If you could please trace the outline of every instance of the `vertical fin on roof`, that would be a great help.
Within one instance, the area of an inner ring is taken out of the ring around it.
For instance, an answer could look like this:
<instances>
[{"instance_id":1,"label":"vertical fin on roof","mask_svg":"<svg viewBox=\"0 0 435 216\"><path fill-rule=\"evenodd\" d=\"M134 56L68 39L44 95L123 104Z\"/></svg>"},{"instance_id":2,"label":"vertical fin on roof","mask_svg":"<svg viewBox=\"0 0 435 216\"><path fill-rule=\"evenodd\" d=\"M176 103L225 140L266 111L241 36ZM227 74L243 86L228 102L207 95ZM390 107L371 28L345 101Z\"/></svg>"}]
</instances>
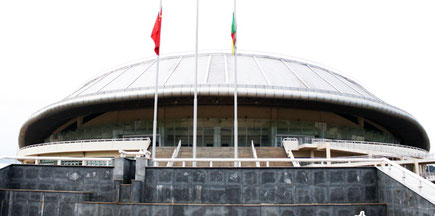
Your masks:
<instances>
[{"instance_id":1,"label":"vertical fin on roof","mask_svg":"<svg viewBox=\"0 0 435 216\"><path fill-rule=\"evenodd\" d=\"M163 83L163 87L175 71L179 64L183 58L183 57L184 56L180 57L176 64L174 66L171 70L171 71L164 81Z\"/></svg>"},{"instance_id":2,"label":"vertical fin on roof","mask_svg":"<svg viewBox=\"0 0 435 216\"><path fill-rule=\"evenodd\" d=\"M99 92L114 81L115 80L118 78L130 69L132 67L128 67L128 68L124 70L124 71L114 78L109 82L99 89L97 92Z\"/></svg>"},{"instance_id":3,"label":"vertical fin on roof","mask_svg":"<svg viewBox=\"0 0 435 216\"><path fill-rule=\"evenodd\" d=\"M86 85L76 91L64 99L66 99L70 97L76 93L78 93L74 96L76 97L80 95L80 94L84 92L88 89L93 86L98 82L104 78L108 76L108 74L109 74L111 73L107 73L95 79L94 80L92 83L88 82L88 86L86 88ZM81 90L83 91L80 91Z\"/></svg>"},{"instance_id":4,"label":"vertical fin on roof","mask_svg":"<svg viewBox=\"0 0 435 216\"><path fill-rule=\"evenodd\" d=\"M305 65L319 77L326 82L336 90L341 93L344 93L340 90L328 80L324 77L322 76L309 65L307 64Z\"/></svg>"},{"instance_id":5,"label":"vertical fin on roof","mask_svg":"<svg viewBox=\"0 0 435 216\"><path fill-rule=\"evenodd\" d=\"M282 59L279 60L284 64L286 68L298 78L301 83L305 85L309 90L310 88L310 87L296 72Z\"/></svg>"},{"instance_id":6,"label":"vertical fin on roof","mask_svg":"<svg viewBox=\"0 0 435 216\"><path fill-rule=\"evenodd\" d=\"M133 84L147 71L153 66L156 61L157 60L153 60L149 66L137 77L125 88L127 89Z\"/></svg>"},{"instance_id":7,"label":"vertical fin on roof","mask_svg":"<svg viewBox=\"0 0 435 216\"><path fill-rule=\"evenodd\" d=\"M256 57L254 56L253 55L254 60L256 63L259 69L262 74L268 85L272 85L271 84L269 80L263 70L263 69L259 63Z\"/></svg>"},{"instance_id":8,"label":"vertical fin on roof","mask_svg":"<svg viewBox=\"0 0 435 216\"><path fill-rule=\"evenodd\" d=\"M338 75L334 73L332 73L328 71L327 72L329 73L335 77L336 77L337 81L338 80L345 85L360 95L360 96L365 97L362 93L357 90L357 89L345 82L341 79L337 77Z\"/></svg>"},{"instance_id":9,"label":"vertical fin on roof","mask_svg":"<svg viewBox=\"0 0 435 216\"><path fill-rule=\"evenodd\" d=\"M209 56L207 64L205 71L206 75L205 73L204 83L207 83L209 77L210 71L210 67L211 63L212 55L209 55Z\"/></svg>"},{"instance_id":10,"label":"vertical fin on roof","mask_svg":"<svg viewBox=\"0 0 435 216\"><path fill-rule=\"evenodd\" d=\"M352 89L363 97L368 97L362 93L361 92L360 90L356 88L351 85L350 85L346 82L345 82L341 79L345 79L349 82L353 83L352 81L348 80L349 79L343 77L339 75L334 74L335 76L339 76L336 78L346 85ZM354 84L356 84L355 82Z\"/></svg>"}]
</instances>

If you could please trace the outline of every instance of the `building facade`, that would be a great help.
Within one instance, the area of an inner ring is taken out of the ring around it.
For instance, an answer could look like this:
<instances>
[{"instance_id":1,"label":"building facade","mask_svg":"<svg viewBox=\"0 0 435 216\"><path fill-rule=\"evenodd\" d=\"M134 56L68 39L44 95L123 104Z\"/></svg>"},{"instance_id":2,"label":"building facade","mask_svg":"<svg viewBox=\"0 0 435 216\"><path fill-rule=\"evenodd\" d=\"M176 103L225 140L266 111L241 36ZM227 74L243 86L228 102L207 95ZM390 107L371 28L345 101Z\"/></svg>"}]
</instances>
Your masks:
<instances>
[{"instance_id":1,"label":"building facade","mask_svg":"<svg viewBox=\"0 0 435 216\"><path fill-rule=\"evenodd\" d=\"M393 150L399 152L409 152L408 156L428 153L430 146L429 140L425 131L412 115L383 101L368 91L360 84L326 67L314 63L286 57L251 53L240 53L237 61L238 85L238 139L239 147L283 147L282 138L293 138L301 145L327 143L344 143L357 149L359 145L380 147L391 149L378 152L375 148L364 151L350 151L336 149L336 156L348 156L374 153L383 156L395 156ZM19 142L20 149L18 154L22 156L60 156L115 157L119 150L137 150L149 147L149 143L144 144L152 134L153 109L156 62L154 58L115 69L91 80L67 97L38 111L25 122L20 131ZM234 58L230 53L212 52L200 54L198 66L198 147L232 147L234 143L233 113L234 71ZM164 57L160 60L159 83L158 135L157 146L162 147L175 147L181 140L181 147L192 147L193 121L194 55L185 54ZM294 149L297 157L317 156L313 150L304 152L303 148Z\"/></svg>"}]
</instances>

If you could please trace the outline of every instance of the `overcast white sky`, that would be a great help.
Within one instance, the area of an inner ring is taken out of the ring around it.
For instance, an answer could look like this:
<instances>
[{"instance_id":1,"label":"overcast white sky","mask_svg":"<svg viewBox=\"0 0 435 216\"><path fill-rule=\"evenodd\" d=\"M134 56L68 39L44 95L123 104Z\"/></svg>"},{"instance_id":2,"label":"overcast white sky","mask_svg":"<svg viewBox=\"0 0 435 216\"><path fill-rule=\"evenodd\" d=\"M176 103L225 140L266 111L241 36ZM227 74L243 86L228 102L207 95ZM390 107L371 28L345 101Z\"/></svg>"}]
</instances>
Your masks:
<instances>
[{"instance_id":1,"label":"overcast white sky","mask_svg":"<svg viewBox=\"0 0 435 216\"><path fill-rule=\"evenodd\" d=\"M435 70L435 1L368 0L360 1L338 0L307 0L301 1L279 0L237 0L239 50L251 50L292 56L320 63L335 69L361 83L373 93L385 101L410 113L424 126L431 140L435 140L434 94L435 90L434 76ZM16 155L19 129L28 117L41 108L64 98L90 79L118 65L154 56L153 45L150 35L158 10L158 0L117 1L105 0L80 0L72 1L50 0L1 0L0 5L0 90L1 94L0 115L0 155ZM195 0L163 0L163 14L161 55L194 50L195 36ZM199 50L217 49L231 51L230 29L233 7L233 0L200 0L200 17Z\"/></svg>"}]
</instances>

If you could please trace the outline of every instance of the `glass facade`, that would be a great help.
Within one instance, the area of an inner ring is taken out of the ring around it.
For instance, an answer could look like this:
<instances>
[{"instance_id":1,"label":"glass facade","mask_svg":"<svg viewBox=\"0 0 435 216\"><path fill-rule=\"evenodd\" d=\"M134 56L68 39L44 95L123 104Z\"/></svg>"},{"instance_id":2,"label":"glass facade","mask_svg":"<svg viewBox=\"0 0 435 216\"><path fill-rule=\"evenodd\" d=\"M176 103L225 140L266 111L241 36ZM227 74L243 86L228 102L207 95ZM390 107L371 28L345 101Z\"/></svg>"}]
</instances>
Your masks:
<instances>
[{"instance_id":1,"label":"glass facade","mask_svg":"<svg viewBox=\"0 0 435 216\"><path fill-rule=\"evenodd\" d=\"M330 123L292 120L249 119L248 119L240 119L238 133L239 135L238 140L239 146L251 146L251 139L256 146L280 146L282 137L297 137L303 143L309 143L312 138L340 139L346 140L370 141L392 143L398 143L398 140L389 134L378 131L365 129L361 127L352 127L339 125ZM100 125L88 126L83 126L77 129L67 130L52 134L45 142L91 139L106 139L130 137L152 137L152 120L134 120L120 123L105 123ZM197 140L198 146L233 146L233 119L229 118L198 118L198 135ZM158 142L158 146L176 146L181 139L182 146L192 146L193 123L191 119L180 119L178 120L162 120L158 122L158 133L159 137Z\"/></svg>"}]
</instances>

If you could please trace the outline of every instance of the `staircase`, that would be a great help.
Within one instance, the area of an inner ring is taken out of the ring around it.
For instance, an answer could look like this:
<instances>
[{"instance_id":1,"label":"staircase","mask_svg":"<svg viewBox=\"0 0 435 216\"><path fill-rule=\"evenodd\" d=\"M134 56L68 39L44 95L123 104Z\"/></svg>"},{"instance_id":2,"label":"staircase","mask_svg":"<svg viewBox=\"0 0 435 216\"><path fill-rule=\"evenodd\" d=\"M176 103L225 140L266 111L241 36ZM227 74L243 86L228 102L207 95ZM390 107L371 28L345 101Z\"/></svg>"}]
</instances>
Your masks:
<instances>
[{"instance_id":1,"label":"staircase","mask_svg":"<svg viewBox=\"0 0 435 216\"><path fill-rule=\"evenodd\" d=\"M156 157L159 158L171 158L172 155L174 150L175 150L175 147L159 147L157 148L156 149ZM161 162L160 161L159 166L166 166L167 164L167 162ZM150 150L152 153L152 148Z\"/></svg>"},{"instance_id":2,"label":"staircase","mask_svg":"<svg viewBox=\"0 0 435 216\"><path fill-rule=\"evenodd\" d=\"M234 158L234 147L197 147L197 158ZM257 155L258 158L286 158L288 157L283 148L279 147L256 147ZM172 154L176 147L159 147L156 152L157 158L171 158ZM254 158L251 147L238 147L238 158ZM192 158L193 152L193 147L181 147L179 152L177 158ZM234 162L213 162L213 167L234 167ZM270 162L270 166L276 166L274 167L285 166L287 167L292 166L292 163L280 162ZM242 162L241 167L256 167L255 162ZM199 167L209 167L211 163L207 162L198 162L197 165ZM173 164L173 167L182 167L182 162L177 162ZM185 165L187 167L191 167L192 162L186 162ZM261 161L260 166L262 167L266 167L266 163ZM158 163L160 167L166 166L166 162L162 163Z\"/></svg>"},{"instance_id":3,"label":"staircase","mask_svg":"<svg viewBox=\"0 0 435 216\"><path fill-rule=\"evenodd\" d=\"M288 158L288 157L285 152L284 148L280 147L256 147L257 155L258 158ZM292 163L288 162L270 162L270 166L286 166L284 167L292 166ZM262 167L266 167L266 163L265 162L261 162L260 165Z\"/></svg>"},{"instance_id":4,"label":"staircase","mask_svg":"<svg viewBox=\"0 0 435 216\"><path fill-rule=\"evenodd\" d=\"M234 147L197 147L197 158L234 158ZM253 158L252 151L250 147L238 147L238 158ZM180 151L177 158L192 158L193 152L193 147L181 147ZM213 162L213 167L234 167L234 162ZM211 163L207 162L198 162L197 165L199 167L209 167ZM247 167L255 167L255 163L251 162L242 163L242 166ZM182 163L178 162L173 165L178 167L182 166ZM186 161L186 167L190 167L191 163Z\"/></svg>"}]
</instances>

